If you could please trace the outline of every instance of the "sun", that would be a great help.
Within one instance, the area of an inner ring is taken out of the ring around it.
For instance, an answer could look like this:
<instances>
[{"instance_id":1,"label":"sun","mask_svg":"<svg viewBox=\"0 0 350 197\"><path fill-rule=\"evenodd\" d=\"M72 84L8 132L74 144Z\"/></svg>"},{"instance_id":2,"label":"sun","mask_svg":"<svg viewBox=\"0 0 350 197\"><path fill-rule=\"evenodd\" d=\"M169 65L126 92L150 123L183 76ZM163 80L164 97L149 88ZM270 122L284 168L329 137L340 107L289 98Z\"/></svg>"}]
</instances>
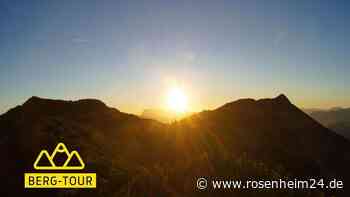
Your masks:
<instances>
[{"instance_id":1,"label":"sun","mask_svg":"<svg viewBox=\"0 0 350 197\"><path fill-rule=\"evenodd\" d=\"M173 87L175 88L170 89L167 96L167 106L170 110L175 112L178 113L182 113L186 112L188 108L187 97L183 90L178 87Z\"/></svg>"}]
</instances>

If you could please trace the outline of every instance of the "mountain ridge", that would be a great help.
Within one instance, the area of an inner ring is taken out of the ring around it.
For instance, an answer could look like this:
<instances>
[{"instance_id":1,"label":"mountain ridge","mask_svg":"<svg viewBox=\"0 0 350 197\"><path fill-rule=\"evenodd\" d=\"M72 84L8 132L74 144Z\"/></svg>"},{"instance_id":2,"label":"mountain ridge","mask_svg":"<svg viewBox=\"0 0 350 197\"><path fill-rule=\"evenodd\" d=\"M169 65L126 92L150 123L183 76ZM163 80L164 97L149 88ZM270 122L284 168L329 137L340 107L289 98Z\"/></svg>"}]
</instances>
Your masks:
<instances>
[{"instance_id":1,"label":"mountain ridge","mask_svg":"<svg viewBox=\"0 0 350 197\"><path fill-rule=\"evenodd\" d=\"M98 183L101 187L87 196L110 196L116 192L121 193L128 187L138 197L141 193L169 195L169 190L173 191L179 196L200 196L191 187L195 176L210 176L259 177L263 174L271 179L274 173L278 177L321 177L342 179L347 183L350 179L350 175L346 167L350 165L350 142L344 138L322 126L291 103L286 96L282 95L271 99L241 99L221 106L215 109L196 113L178 121L166 124L137 117L106 106L103 102L94 100L60 101L33 97L23 104L4 114L0 119L0 151L8 161L1 164L0 177L15 177L22 176L24 171L30 169L33 164L33 160L43 147L54 147L58 141L80 151L88 169L95 171L103 182ZM15 178L11 178L0 183L16 193L11 194L26 195L22 182ZM63 195L58 191L52 191L52 195L57 196ZM164 177L164 181L159 183L158 177ZM239 165L238 161L247 163L243 166ZM137 185L127 185L135 180ZM132 177L143 177L137 181ZM45 196L39 192L34 196ZM172 173L165 176L164 172ZM265 194L271 196L274 192ZM261 162L264 167L259 167Z\"/></svg>"}]
</instances>

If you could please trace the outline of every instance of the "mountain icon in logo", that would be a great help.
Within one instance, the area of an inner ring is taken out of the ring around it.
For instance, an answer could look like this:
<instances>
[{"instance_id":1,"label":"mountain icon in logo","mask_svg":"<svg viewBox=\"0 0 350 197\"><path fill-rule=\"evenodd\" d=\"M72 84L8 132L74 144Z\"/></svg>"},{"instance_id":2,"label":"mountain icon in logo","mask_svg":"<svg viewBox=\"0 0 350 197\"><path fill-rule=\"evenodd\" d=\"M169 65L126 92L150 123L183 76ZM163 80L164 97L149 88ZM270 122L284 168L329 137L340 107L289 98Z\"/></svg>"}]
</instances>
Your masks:
<instances>
[{"instance_id":1,"label":"mountain icon in logo","mask_svg":"<svg viewBox=\"0 0 350 197\"><path fill-rule=\"evenodd\" d=\"M47 150L42 150L39 154L34 163L34 169L39 170L79 170L84 169L85 165L79 154L76 150L69 152L64 143L58 143L52 154L50 155Z\"/></svg>"}]
</instances>

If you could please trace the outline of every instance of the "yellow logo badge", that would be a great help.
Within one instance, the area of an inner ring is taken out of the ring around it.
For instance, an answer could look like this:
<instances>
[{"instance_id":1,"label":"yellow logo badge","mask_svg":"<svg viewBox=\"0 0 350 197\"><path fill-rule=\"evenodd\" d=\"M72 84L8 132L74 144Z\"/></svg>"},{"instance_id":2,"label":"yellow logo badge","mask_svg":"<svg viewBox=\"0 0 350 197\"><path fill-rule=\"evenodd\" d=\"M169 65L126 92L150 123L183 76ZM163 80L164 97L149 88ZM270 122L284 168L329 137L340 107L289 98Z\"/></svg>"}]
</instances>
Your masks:
<instances>
[{"instance_id":1,"label":"yellow logo badge","mask_svg":"<svg viewBox=\"0 0 350 197\"><path fill-rule=\"evenodd\" d=\"M54 173L50 172L48 173L24 173L24 179L25 177L24 184L25 188L96 188L96 173ZM35 170L75 170L82 170L85 168L85 164L78 152L74 150L70 152L67 148L64 143L58 143L51 155L50 153L45 149L40 152L35 161L33 165Z\"/></svg>"},{"instance_id":2,"label":"yellow logo badge","mask_svg":"<svg viewBox=\"0 0 350 197\"><path fill-rule=\"evenodd\" d=\"M48 152L47 150L42 150L34 163L34 169L39 170L79 170L84 169L85 165L78 152L76 151L75 150L69 153L69 152L64 143L59 143L56 147L51 156ZM57 154L58 153L63 153L68 157L62 166L58 166L54 163L54 159ZM49 166L43 166L37 165L43 160L48 160L51 165ZM70 163L73 159L77 159L80 164L76 166L71 166L69 165Z\"/></svg>"}]
</instances>

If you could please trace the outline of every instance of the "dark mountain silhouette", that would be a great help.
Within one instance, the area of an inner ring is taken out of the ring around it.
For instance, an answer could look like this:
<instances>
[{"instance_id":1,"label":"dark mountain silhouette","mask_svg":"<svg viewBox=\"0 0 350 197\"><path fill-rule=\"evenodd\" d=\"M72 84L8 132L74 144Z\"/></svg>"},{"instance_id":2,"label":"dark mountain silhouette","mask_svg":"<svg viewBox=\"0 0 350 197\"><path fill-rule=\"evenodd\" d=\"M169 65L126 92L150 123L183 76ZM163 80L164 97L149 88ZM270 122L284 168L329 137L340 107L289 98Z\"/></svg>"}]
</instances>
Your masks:
<instances>
[{"instance_id":1,"label":"dark mountain silhouette","mask_svg":"<svg viewBox=\"0 0 350 197\"><path fill-rule=\"evenodd\" d=\"M247 192L233 191L200 191L196 189L196 177L230 177L230 179L268 179L314 177L334 178L345 181L345 189L350 180L350 173L347 168L350 164L350 142L344 138L322 126L291 103L286 96L281 95L273 99L243 99L226 104L212 111L204 111L170 124L166 124L124 113L108 107L100 101L91 99L72 101L51 100L33 97L23 104L12 109L0 116L0 148L3 161L0 165L1 189L2 196L150 196L256 196L259 190ZM44 147L51 153L59 141L63 142L72 150L77 150L86 164L86 171L93 171L97 173L98 179L97 188L93 190L23 190L23 172L33 172L34 159ZM333 193L337 196L348 196L347 191L319 190L267 190L258 194L258 196L328 196Z\"/></svg>"},{"instance_id":2,"label":"dark mountain silhouette","mask_svg":"<svg viewBox=\"0 0 350 197\"><path fill-rule=\"evenodd\" d=\"M329 110L314 110L312 111L306 110L307 113L316 120L326 127L340 134L349 139L350 139L350 108L333 108Z\"/></svg>"}]
</instances>

